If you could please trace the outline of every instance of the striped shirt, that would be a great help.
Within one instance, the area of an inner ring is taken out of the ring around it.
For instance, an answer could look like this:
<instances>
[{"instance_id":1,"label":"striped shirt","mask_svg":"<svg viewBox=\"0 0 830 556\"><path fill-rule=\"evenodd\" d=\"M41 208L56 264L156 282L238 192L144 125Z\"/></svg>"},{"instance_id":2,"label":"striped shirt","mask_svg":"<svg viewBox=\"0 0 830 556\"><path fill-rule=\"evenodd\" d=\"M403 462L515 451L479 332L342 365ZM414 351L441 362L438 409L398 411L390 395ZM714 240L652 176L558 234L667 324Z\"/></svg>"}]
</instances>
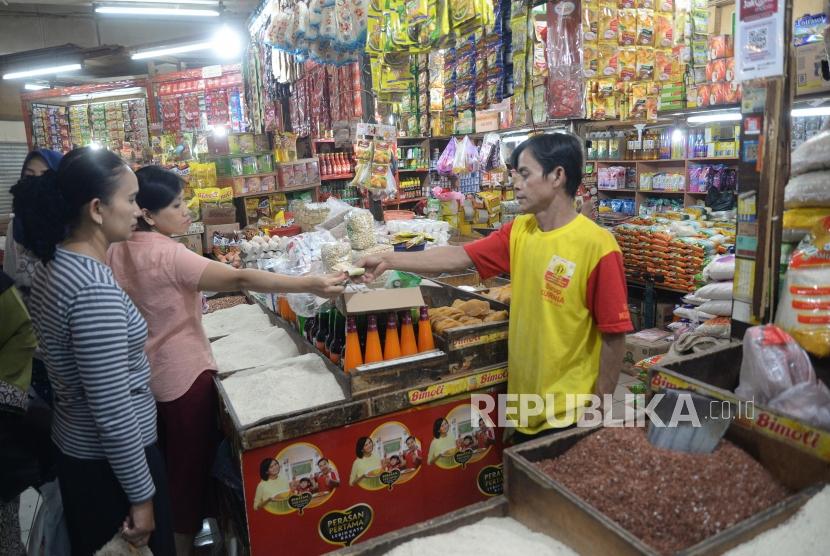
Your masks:
<instances>
[{"instance_id":1,"label":"striped shirt","mask_svg":"<svg viewBox=\"0 0 830 556\"><path fill-rule=\"evenodd\" d=\"M127 295L117 284L109 268L93 258L58 248L54 260L46 265L39 265L34 278L30 302L30 310L54 392L53 440L64 454L81 459L107 459L131 503L135 504L151 499L155 490L143 449L157 441L155 401L149 389L150 369L144 350L147 333L146 323Z\"/></svg>"}]
</instances>

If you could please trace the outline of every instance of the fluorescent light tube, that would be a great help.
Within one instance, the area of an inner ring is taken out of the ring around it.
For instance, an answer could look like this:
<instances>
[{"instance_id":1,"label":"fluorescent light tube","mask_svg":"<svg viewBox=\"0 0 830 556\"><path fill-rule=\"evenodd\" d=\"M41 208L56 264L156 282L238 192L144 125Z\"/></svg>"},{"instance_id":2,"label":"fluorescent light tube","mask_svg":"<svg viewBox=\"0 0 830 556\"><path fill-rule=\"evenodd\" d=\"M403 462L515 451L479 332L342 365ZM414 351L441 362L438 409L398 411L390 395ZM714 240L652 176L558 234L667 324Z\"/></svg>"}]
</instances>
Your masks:
<instances>
[{"instance_id":1,"label":"fluorescent light tube","mask_svg":"<svg viewBox=\"0 0 830 556\"><path fill-rule=\"evenodd\" d=\"M47 89L51 88L49 86L41 85L31 83L27 83L24 85L24 89L27 90L34 91Z\"/></svg>"},{"instance_id":2,"label":"fluorescent light tube","mask_svg":"<svg viewBox=\"0 0 830 556\"><path fill-rule=\"evenodd\" d=\"M202 42L196 43L171 47L166 47L142 51L134 53L131 57L134 60L138 60L165 56L167 55L178 54L208 49L212 48L213 44L210 42Z\"/></svg>"},{"instance_id":3,"label":"fluorescent light tube","mask_svg":"<svg viewBox=\"0 0 830 556\"><path fill-rule=\"evenodd\" d=\"M741 113L735 112L722 112L718 113L705 114L690 116L687 119L687 123L711 123L718 122L739 121L743 119Z\"/></svg>"},{"instance_id":4,"label":"fluorescent light tube","mask_svg":"<svg viewBox=\"0 0 830 556\"><path fill-rule=\"evenodd\" d=\"M9 73L3 75L3 79L15 79L43 75L48 75L73 71L77 71L82 69L82 65L79 63L57 66L45 67L36 69Z\"/></svg>"},{"instance_id":5,"label":"fluorescent light tube","mask_svg":"<svg viewBox=\"0 0 830 556\"><path fill-rule=\"evenodd\" d=\"M180 16L203 17L214 17L219 16L219 11L212 9L184 9L172 8L129 6L100 6L95 8L96 13L107 15L130 15L153 16Z\"/></svg>"},{"instance_id":6,"label":"fluorescent light tube","mask_svg":"<svg viewBox=\"0 0 830 556\"><path fill-rule=\"evenodd\" d=\"M790 112L792 117L801 117L822 116L826 116L830 115L830 106L819 106L821 107L802 108L794 109Z\"/></svg>"}]
</instances>

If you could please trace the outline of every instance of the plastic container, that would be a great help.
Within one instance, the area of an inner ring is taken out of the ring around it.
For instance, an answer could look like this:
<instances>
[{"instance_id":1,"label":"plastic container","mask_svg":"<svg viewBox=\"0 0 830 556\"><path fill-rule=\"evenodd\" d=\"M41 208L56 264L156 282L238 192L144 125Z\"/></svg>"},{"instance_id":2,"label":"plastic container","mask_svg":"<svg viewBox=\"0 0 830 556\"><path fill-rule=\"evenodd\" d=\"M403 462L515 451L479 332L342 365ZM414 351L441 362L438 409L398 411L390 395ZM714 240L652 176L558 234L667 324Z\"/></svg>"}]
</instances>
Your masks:
<instances>
[{"instance_id":1,"label":"plastic container","mask_svg":"<svg viewBox=\"0 0 830 556\"><path fill-rule=\"evenodd\" d=\"M426 242L423 242L408 249L405 243L394 245L394 251L399 252L413 252L424 251L426 246Z\"/></svg>"}]
</instances>

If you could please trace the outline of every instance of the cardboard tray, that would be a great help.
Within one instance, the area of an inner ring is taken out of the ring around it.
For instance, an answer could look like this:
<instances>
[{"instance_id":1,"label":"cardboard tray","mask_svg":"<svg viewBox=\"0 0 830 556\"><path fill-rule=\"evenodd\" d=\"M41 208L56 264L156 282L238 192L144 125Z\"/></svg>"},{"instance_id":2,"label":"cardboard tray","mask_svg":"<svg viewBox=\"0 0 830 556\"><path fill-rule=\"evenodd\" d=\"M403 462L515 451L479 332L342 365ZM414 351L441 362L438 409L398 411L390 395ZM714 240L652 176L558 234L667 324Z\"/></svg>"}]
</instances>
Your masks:
<instances>
[{"instance_id":1,"label":"cardboard tray","mask_svg":"<svg viewBox=\"0 0 830 556\"><path fill-rule=\"evenodd\" d=\"M739 383L741 362L743 355L743 344L732 344L704 353L691 355L671 362L665 365L658 365L649 370L649 388L655 392L662 388L669 387L695 391L718 399L737 402L734 392ZM735 420L736 425L778 440L821 459L830 465L830 430L815 426L759 404L755 404L753 413ZM818 378L830 387L830 360L813 360L814 366Z\"/></svg>"},{"instance_id":2,"label":"cardboard tray","mask_svg":"<svg viewBox=\"0 0 830 556\"><path fill-rule=\"evenodd\" d=\"M466 326L451 329L441 334L433 333L437 348L447 353L450 373L464 372L507 362L507 351L509 320L505 321ZM438 307L450 305L457 299L465 300L476 299L488 302L493 310L509 310L509 306L474 293L451 286L432 281L423 281L421 287L425 301L429 307Z\"/></svg>"},{"instance_id":3,"label":"cardboard tray","mask_svg":"<svg viewBox=\"0 0 830 556\"><path fill-rule=\"evenodd\" d=\"M552 536L581 554L622 556L633 555L659 556L657 552L572 492L563 485L544 474L536 467L535 462L561 455L579 441L600 428L574 429L516 446L505 451L505 491L508 499L510 515L533 530ZM830 480L830 470L812 457L782 443L737 426L733 422L725 436L759 461L776 479L797 492L779 503L677 554L684 556L696 556L720 554L786 521Z\"/></svg>"}]
</instances>

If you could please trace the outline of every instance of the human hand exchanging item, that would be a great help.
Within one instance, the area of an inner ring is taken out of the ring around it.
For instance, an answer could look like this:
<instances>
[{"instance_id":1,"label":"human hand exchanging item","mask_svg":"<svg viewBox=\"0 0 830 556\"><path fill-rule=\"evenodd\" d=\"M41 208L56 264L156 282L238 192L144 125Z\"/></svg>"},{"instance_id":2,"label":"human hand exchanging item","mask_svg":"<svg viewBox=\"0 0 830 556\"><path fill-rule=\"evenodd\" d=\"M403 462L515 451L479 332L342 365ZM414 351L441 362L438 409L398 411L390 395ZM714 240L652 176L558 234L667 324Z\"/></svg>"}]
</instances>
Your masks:
<instances>
[{"instance_id":1,"label":"human hand exchanging item","mask_svg":"<svg viewBox=\"0 0 830 556\"><path fill-rule=\"evenodd\" d=\"M379 255L370 255L358 260L355 266L366 269L362 277L363 283L370 283L377 279L384 272L390 268L389 265L383 256Z\"/></svg>"},{"instance_id":2,"label":"human hand exchanging item","mask_svg":"<svg viewBox=\"0 0 830 556\"><path fill-rule=\"evenodd\" d=\"M326 298L333 298L343 293L345 284L348 279L348 273L344 272L335 273L319 276L309 276L305 277L307 283L304 290L319 297Z\"/></svg>"}]
</instances>

